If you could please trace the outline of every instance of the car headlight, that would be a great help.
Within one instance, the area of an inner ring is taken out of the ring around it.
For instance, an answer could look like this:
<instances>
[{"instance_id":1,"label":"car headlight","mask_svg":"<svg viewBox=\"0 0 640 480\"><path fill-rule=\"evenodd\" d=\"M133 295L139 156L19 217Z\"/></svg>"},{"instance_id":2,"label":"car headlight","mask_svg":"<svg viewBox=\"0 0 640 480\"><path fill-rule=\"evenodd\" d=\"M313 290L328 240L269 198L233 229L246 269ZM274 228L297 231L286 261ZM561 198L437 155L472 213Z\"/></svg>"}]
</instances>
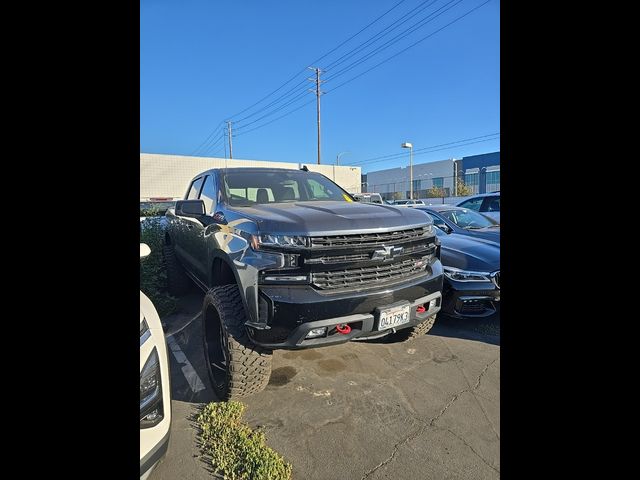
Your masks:
<instances>
[{"instance_id":1,"label":"car headlight","mask_svg":"<svg viewBox=\"0 0 640 480\"><path fill-rule=\"evenodd\" d=\"M304 236L286 235L262 234L257 235L252 235L251 244L254 249L260 249L262 246L273 247L303 248L309 246L309 238Z\"/></svg>"},{"instance_id":2,"label":"car headlight","mask_svg":"<svg viewBox=\"0 0 640 480\"><path fill-rule=\"evenodd\" d=\"M158 424L164 418L162 395L161 375L159 359L157 349L154 347L140 374L140 428L149 428Z\"/></svg>"},{"instance_id":3,"label":"car headlight","mask_svg":"<svg viewBox=\"0 0 640 480\"><path fill-rule=\"evenodd\" d=\"M444 267L444 274L449 278L456 281L467 282L491 282L490 273L486 272L468 271L459 269L452 267Z\"/></svg>"}]
</instances>

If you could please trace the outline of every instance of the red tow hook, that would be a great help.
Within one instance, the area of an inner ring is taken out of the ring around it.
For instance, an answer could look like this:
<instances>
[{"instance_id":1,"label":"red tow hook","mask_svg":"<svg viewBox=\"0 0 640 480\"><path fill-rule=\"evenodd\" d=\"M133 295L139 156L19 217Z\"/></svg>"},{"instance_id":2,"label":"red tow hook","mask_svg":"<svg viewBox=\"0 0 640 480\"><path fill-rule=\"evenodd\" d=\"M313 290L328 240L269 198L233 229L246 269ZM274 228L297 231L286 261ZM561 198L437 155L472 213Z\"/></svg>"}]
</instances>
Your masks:
<instances>
[{"instance_id":1,"label":"red tow hook","mask_svg":"<svg viewBox=\"0 0 640 480\"><path fill-rule=\"evenodd\" d=\"M416 308L416 313L421 314L419 313L424 313L426 311L426 307L425 309L424 305L421 305Z\"/></svg>"},{"instance_id":2,"label":"red tow hook","mask_svg":"<svg viewBox=\"0 0 640 480\"><path fill-rule=\"evenodd\" d=\"M347 324L343 324L345 325L336 325L336 329L338 333L342 334L346 334L345 335L351 332L351 327Z\"/></svg>"}]
</instances>

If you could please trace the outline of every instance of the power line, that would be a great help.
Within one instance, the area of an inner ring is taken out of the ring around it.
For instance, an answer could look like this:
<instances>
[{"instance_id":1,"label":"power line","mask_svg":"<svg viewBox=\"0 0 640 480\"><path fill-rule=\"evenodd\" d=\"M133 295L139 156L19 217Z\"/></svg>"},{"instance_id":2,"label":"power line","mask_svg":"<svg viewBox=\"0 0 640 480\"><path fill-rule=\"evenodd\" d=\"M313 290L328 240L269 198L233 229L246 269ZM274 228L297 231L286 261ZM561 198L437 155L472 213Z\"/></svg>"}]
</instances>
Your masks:
<instances>
[{"instance_id":1,"label":"power line","mask_svg":"<svg viewBox=\"0 0 640 480\"><path fill-rule=\"evenodd\" d=\"M470 142L465 143L442 148L436 149L431 150L413 154L414 156L423 155L440 151L453 149L466 146L485 142L493 140L497 140L494 138L490 138L492 139L487 139ZM368 162L369 164L382 162L386 160L384 159ZM356 166L362 164L356 163L351 163L351 166ZM394 160L396 159L391 159Z\"/></svg>"},{"instance_id":2,"label":"power line","mask_svg":"<svg viewBox=\"0 0 640 480\"><path fill-rule=\"evenodd\" d=\"M360 30L320 57L310 63L312 64L317 63L347 43L368 28L377 22L401 4L406 0L400 0L400 1ZM251 109L277 92L296 78L301 74L306 72L307 67L305 67L284 83L264 97L245 109L227 118L231 119Z\"/></svg>"},{"instance_id":3,"label":"power line","mask_svg":"<svg viewBox=\"0 0 640 480\"><path fill-rule=\"evenodd\" d=\"M268 104L264 106L252 113L234 122L237 124L263 111L276 104L281 100L286 98L298 92L296 98L300 98L302 92L306 92L306 88L297 88L306 83L306 80L303 80L281 95ZM402 0L382 15L340 44L312 63L317 63L317 61L327 56L352 39L367 28L375 23L405 0ZM430 1L433 2L432 3L423 8L421 11L430 6L438 0L425 0L416 7L377 34L372 37L364 43L370 42L372 38L376 37L396 23L410 14L421 6ZM339 60L345 57L348 54L345 54L329 65L334 65ZM275 112L273 112L255 120L258 121ZM361 48L362 44L359 47L347 53L350 53ZM293 101L288 102L284 107L290 105ZM277 109L276 112L280 110L281 109Z\"/></svg>"},{"instance_id":4,"label":"power line","mask_svg":"<svg viewBox=\"0 0 640 480\"><path fill-rule=\"evenodd\" d=\"M215 138L217 138L217 140L213 139L212 140L209 144L209 145L203 148L201 152L204 156L207 152L209 152L215 147L219 144L224 136L224 128L221 128L219 135Z\"/></svg>"},{"instance_id":5,"label":"power line","mask_svg":"<svg viewBox=\"0 0 640 480\"><path fill-rule=\"evenodd\" d=\"M191 154L192 155L193 155L199 150L203 147L203 145L209 141L209 140L223 123L221 120L206 138Z\"/></svg>"},{"instance_id":6,"label":"power line","mask_svg":"<svg viewBox=\"0 0 640 480\"><path fill-rule=\"evenodd\" d=\"M286 113L282 115L263 124L246 131L233 135L237 137L251 132L261 128L270 124L293 113L310 104L316 101L313 99L309 101Z\"/></svg>"},{"instance_id":7,"label":"power line","mask_svg":"<svg viewBox=\"0 0 640 480\"><path fill-rule=\"evenodd\" d=\"M464 14L456 18L452 21L440 28L433 32L429 34L388 58L364 71L359 74L329 90L324 93L328 93L347 84L374 69L399 55L409 49L427 39L458 21L484 5L492 0L486 0L485 2L470 10ZM302 92L292 100L288 102L274 111L264 115L255 121L250 123L255 123L255 122L272 114L293 103L302 96ZM338 72L325 81L328 81L332 78L347 71L345 70L353 68L348 66L344 69ZM292 113L307 104L304 104L288 113ZM462 1L463 0L459 0L456 4L444 11L445 12ZM279 119L289 115L285 114L277 118ZM264 126L273 122L267 122ZM445 7L452 2L450 2L443 7ZM262 126L250 130L252 131ZM368 54L369 58L373 55ZM361 63L363 61L355 61ZM244 127L248 125L244 125ZM239 129L243 127L239 127Z\"/></svg>"},{"instance_id":8,"label":"power line","mask_svg":"<svg viewBox=\"0 0 640 480\"><path fill-rule=\"evenodd\" d=\"M357 32L320 57L310 63L316 63L323 59L350 41L368 28L376 23L396 8L402 4L405 0L401 0ZM301 74L306 72L306 66L274 90L253 104L237 113L228 117L228 119L232 119L251 109L276 93L297 78ZM214 129L205 140L194 152L200 149L201 146L213 135L214 135L217 129L223 122L222 120ZM276 101L285 97L299 86L305 83L304 80L282 95ZM264 107L251 115L252 116L274 104L275 101L270 103L267 107ZM250 116L236 121L236 123L250 117Z\"/></svg>"},{"instance_id":9,"label":"power line","mask_svg":"<svg viewBox=\"0 0 640 480\"><path fill-rule=\"evenodd\" d=\"M241 130L251 125L256 123L261 120L274 114L290 105L294 103L300 99L308 93L308 91L305 87L304 91L302 91L292 99L286 103L254 120L237 128L236 130ZM305 81L306 83L306 78Z\"/></svg>"},{"instance_id":10,"label":"power line","mask_svg":"<svg viewBox=\"0 0 640 480\"><path fill-rule=\"evenodd\" d=\"M389 61L403 53L407 50L415 46L424 41L453 24L490 2L492 0L486 0L486 1L463 14L447 24L410 45L384 60L346 81L327 91L326 93L329 93L351 82L381 65Z\"/></svg>"},{"instance_id":11,"label":"power line","mask_svg":"<svg viewBox=\"0 0 640 480\"><path fill-rule=\"evenodd\" d=\"M242 129L278 112L302 99L306 93L306 89L297 89L307 81L303 80L265 106L235 122L240 122L266 110L288 97L295 95L292 99L247 124L238 126L235 130L242 132L232 136L237 136L257 130L289 115L299 110L313 101L307 102L276 118L243 132ZM454 0L452 0L446 4L372 51L366 54L332 75L326 81L343 74L401 40L423 26L425 21L435 13L451 4ZM324 93L328 93L353 81L429 38L488 3L491 0L487 0L456 18L442 27L427 35L391 56L355 76ZM336 47L317 59L314 63L332 53L375 23L405 1L401 0L390 9ZM300 74L306 70L305 68L268 95L249 107L233 116L237 116L253 107L283 88ZM362 46L379 35L427 2L423 2L395 21L380 32L361 44ZM438 14L436 18L457 5L463 0L458 0L455 4ZM337 66L337 61L346 56L344 55L329 65ZM436 2L432 1L429 5L425 6L420 12L424 10ZM400 25L409 21L405 19ZM351 50L347 55L355 50Z\"/></svg>"},{"instance_id":12,"label":"power line","mask_svg":"<svg viewBox=\"0 0 640 480\"><path fill-rule=\"evenodd\" d=\"M439 0L426 0L393 22L382 30L343 55L326 66L326 70L328 71L335 67L354 55L359 51L361 51L389 33L407 21L408 19L402 22L401 21L429 1L433 2L419 10L418 14ZM384 32L391 29L389 32L385 33ZM394 24L398 24L394 28Z\"/></svg>"},{"instance_id":13,"label":"power line","mask_svg":"<svg viewBox=\"0 0 640 480\"><path fill-rule=\"evenodd\" d=\"M456 6L464 0L450 0L449 2L412 25L408 28L404 30L394 37L373 50L332 75L326 80L328 81L343 74L385 50L428 24Z\"/></svg>"},{"instance_id":14,"label":"power line","mask_svg":"<svg viewBox=\"0 0 640 480\"><path fill-rule=\"evenodd\" d=\"M496 132L498 133L494 133L481 136L473 137L452 142L416 149L413 150L415 155L415 152L420 152L431 149L455 144L484 138L491 137L500 136L500 132ZM407 155L403 151L398 153L390 154L371 158L358 161L353 164L362 164L378 160L382 160L403 157Z\"/></svg>"}]
</instances>

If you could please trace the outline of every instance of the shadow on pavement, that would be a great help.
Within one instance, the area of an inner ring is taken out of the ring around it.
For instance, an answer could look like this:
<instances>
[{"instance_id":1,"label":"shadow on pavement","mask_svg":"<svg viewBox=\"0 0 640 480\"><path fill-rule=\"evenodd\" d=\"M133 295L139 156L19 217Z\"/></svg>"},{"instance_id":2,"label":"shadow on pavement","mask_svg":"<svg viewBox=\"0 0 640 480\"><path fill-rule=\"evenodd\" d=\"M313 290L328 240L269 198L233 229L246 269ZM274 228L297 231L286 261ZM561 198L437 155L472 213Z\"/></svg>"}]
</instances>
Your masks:
<instances>
[{"instance_id":1,"label":"shadow on pavement","mask_svg":"<svg viewBox=\"0 0 640 480\"><path fill-rule=\"evenodd\" d=\"M433 327L429 334L437 336L448 337L479 341L489 344L500 346L500 314L498 313L491 316L482 318L462 318L464 319L450 317L444 314L439 314Z\"/></svg>"}]
</instances>

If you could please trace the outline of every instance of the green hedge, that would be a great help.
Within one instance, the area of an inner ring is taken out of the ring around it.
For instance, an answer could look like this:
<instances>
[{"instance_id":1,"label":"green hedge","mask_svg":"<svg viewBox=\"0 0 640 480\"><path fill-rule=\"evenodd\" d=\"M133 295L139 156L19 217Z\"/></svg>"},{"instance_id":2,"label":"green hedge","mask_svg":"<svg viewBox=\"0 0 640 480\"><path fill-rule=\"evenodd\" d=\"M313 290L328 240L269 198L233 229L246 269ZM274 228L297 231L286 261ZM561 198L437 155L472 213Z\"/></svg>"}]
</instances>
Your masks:
<instances>
[{"instance_id":1,"label":"green hedge","mask_svg":"<svg viewBox=\"0 0 640 480\"><path fill-rule=\"evenodd\" d=\"M150 299L153 303L161 318L175 311L177 302L176 298L168 294L166 281L167 277L162 250L164 241L165 227L163 223L163 217L156 216L145 219L143 228L141 225L141 231L140 242L145 243L150 247L151 251L150 255L140 261L140 288Z\"/></svg>"}]
</instances>

